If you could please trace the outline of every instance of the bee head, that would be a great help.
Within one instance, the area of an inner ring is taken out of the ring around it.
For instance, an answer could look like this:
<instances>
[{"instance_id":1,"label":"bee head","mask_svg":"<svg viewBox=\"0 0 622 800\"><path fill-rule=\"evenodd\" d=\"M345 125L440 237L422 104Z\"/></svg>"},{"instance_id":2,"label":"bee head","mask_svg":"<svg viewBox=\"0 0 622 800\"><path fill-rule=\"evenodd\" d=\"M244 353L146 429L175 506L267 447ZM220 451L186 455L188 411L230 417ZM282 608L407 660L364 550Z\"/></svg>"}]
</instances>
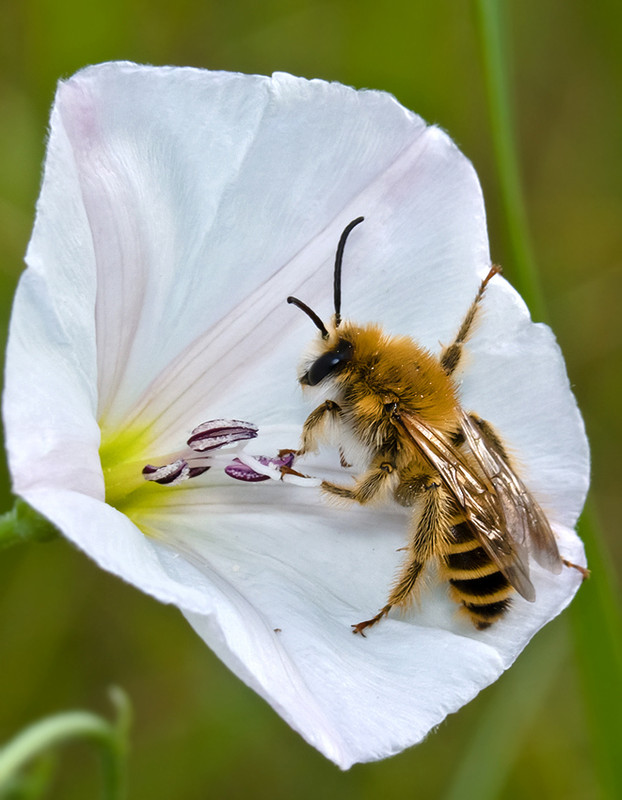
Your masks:
<instances>
[{"instance_id":1,"label":"bee head","mask_svg":"<svg viewBox=\"0 0 622 800\"><path fill-rule=\"evenodd\" d=\"M337 336L335 343L330 343L332 337L320 317L307 305L295 297L289 296L287 302L295 305L308 315L321 333L322 340L329 344L328 348L314 360L300 379L302 385L314 386L325 378L335 374L340 371L353 359L354 347L350 341ZM348 235L354 227L363 221L364 217L359 217L348 224L342 233L338 244L335 261L334 278L334 326L336 334L341 321L341 270L345 245Z\"/></svg>"}]
</instances>

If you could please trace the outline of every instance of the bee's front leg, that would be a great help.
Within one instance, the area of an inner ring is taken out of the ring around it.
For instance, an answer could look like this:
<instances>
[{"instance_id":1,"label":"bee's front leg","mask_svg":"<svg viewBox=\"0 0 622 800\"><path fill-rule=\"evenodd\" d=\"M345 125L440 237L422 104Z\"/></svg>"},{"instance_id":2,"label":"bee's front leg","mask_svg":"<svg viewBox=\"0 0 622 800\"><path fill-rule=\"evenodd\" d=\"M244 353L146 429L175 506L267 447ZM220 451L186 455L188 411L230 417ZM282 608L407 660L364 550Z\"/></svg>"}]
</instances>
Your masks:
<instances>
[{"instance_id":1,"label":"bee's front leg","mask_svg":"<svg viewBox=\"0 0 622 800\"><path fill-rule=\"evenodd\" d=\"M313 452L318 449L319 441L327 436L326 426L332 421L338 421L341 415L341 409L338 404L331 400L327 400L311 412L303 425L301 444L298 449L285 448L278 451L278 458L284 458L292 455L296 457L303 455L308 452ZM300 477L307 477L288 466L283 466L280 471L284 475L292 475Z\"/></svg>"},{"instance_id":2,"label":"bee's front leg","mask_svg":"<svg viewBox=\"0 0 622 800\"><path fill-rule=\"evenodd\" d=\"M500 268L496 266L492 266L487 276L481 283L475 298L468 310L457 335L452 344L444 348L441 354L440 361L444 370L448 375L452 375L457 368L462 357L463 347L471 332L484 294L485 289L492 277L501 272Z\"/></svg>"},{"instance_id":3,"label":"bee's front leg","mask_svg":"<svg viewBox=\"0 0 622 800\"><path fill-rule=\"evenodd\" d=\"M326 438L326 428L329 423L338 421L341 415L341 409L338 404L331 400L327 400L309 414L303 426L301 446L296 455L302 455L307 452L315 452L318 448L319 440Z\"/></svg>"},{"instance_id":4,"label":"bee's front leg","mask_svg":"<svg viewBox=\"0 0 622 800\"><path fill-rule=\"evenodd\" d=\"M346 499L355 501L364 504L379 498L393 488L398 478L394 460L390 455L382 453L375 457L369 469L350 487L338 485L327 481L322 481L322 489L331 494Z\"/></svg>"}]
</instances>

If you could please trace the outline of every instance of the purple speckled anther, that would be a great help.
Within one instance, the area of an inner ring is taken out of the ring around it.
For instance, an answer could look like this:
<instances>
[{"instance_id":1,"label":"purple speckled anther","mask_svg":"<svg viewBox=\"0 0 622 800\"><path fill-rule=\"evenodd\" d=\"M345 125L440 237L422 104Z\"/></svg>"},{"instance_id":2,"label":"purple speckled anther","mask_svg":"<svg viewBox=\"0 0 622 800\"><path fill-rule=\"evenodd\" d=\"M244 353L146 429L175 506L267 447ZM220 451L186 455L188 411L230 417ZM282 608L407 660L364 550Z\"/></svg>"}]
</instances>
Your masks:
<instances>
[{"instance_id":1,"label":"purple speckled anther","mask_svg":"<svg viewBox=\"0 0 622 800\"><path fill-rule=\"evenodd\" d=\"M226 474L235 479L247 482L257 482L271 479L269 475L262 474L256 471L236 458L231 464L226 466L224 470ZM264 465L272 467L277 470L283 467L290 467L293 463L295 456L293 452L289 452L281 457L270 458L265 456L256 456L255 460Z\"/></svg>"},{"instance_id":2,"label":"purple speckled anther","mask_svg":"<svg viewBox=\"0 0 622 800\"><path fill-rule=\"evenodd\" d=\"M203 452L219 448L239 441L251 439L257 436L258 428L253 423L237 420L215 419L201 424L193 430L187 442L188 446L197 452Z\"/></svg>"},{"instance_id":3,"label":"purple speckled anther","mask_svg":"<svg viewBox=\"0 0 622 800\"><path fill-rule=\"evenodd\" d=\"M217 463L224 468L227 475L238 480L252 482L267 480L271 477L278 477L278 470L282 467L289 467L293 463L294 455L290 454L275 458L257 456L253 461L271 468L272 475L263 474L244 464L236 456L241 450L240 442L256 438L259 429L252 423L239 420L216 419L204 422L193 430L187 442L187 447L168 463L161 466L147 465L143 468L142 473L145 479L162 485L171 486L196 477L204 473ZM215 452L228 445L238 445L223 453Z\"/></svg>"},{"instance_id":4,"label":"purple speckled anther","mask_svg":"<svg viewBox=\"0 0 622 800\"><path fill-rule=\"evenodd\" d=\"M190 477L190 470L187 463L184 459L179 459L171 463L161 466L147 465L143 468L142 473L145 479L164 485L169 485L177 483Z\"/></svg>"}]
</instances>

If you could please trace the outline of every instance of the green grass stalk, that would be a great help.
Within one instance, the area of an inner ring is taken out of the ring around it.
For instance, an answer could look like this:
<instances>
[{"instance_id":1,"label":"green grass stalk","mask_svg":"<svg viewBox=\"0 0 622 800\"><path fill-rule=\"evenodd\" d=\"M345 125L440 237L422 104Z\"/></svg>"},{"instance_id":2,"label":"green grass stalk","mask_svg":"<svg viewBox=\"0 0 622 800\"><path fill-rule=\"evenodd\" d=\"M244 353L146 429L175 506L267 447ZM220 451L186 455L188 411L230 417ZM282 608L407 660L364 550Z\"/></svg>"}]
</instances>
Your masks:
<instances>
[{"instance_id":1,"label":"green grass stalk","mask_svg":"<svg viewBox=\"0 0 622 800\"><path fill-rule=\"evenodd\" d=\"M579 530L585 544L592 576L572 604L570 613L577 663L586 706L586 717L590 730L599 795L604 798L622 797L622 769L620 765L619 750L622 733L622 619L619 591L603 537L599 530L592 507L588 504L579 525ZM504 4L501 0L475 0L477 25L483 64L493 144L504 213L508 230L514 268L514 282L536 318L546 319L545 306L530 240L519 174L504 46L502 13ZM514 736L523 736L522 728L517 726ZM487 716L481 724L487 725Z\"/></svg>"}]
</instances>

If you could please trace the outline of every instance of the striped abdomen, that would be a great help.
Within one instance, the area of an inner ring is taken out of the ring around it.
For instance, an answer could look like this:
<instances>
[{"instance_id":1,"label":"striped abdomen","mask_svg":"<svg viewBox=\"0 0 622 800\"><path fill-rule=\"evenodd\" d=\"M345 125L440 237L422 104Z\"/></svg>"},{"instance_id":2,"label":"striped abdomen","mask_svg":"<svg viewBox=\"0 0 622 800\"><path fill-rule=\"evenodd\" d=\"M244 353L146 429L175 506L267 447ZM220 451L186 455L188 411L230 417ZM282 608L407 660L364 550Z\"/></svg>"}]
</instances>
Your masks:
<instances>
[{"instance_id":1,"label":"striped abdomen","mask_svg":"<svg viewBox=\"0 0 622 800\"><path fill-rule=\"evenodd\" d=\"M439 558L442 577L448 581L450 588L450 596L462 606L477 629L481 630L488 627L503 616L510 606L513 589L511 585L476 539L466 523L462 522L452 526L444 554Z\"/></svg>"}]
</instances>

